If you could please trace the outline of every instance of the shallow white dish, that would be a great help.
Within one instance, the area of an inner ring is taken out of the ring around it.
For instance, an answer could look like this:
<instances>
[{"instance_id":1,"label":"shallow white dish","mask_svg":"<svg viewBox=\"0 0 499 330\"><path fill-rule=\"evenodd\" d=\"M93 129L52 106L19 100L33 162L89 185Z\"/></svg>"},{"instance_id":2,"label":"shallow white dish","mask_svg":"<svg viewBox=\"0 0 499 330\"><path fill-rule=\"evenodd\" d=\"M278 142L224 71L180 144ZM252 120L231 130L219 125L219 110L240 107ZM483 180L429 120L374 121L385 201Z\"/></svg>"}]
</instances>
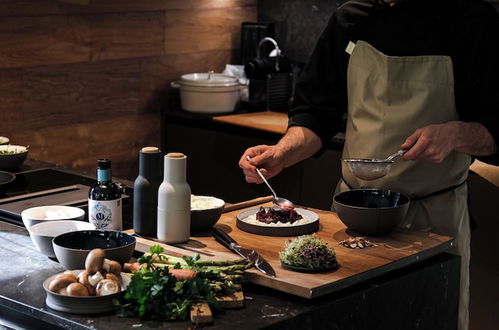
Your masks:
<instances>
[{"instance_id":1,"label":"shallow white dish","mask_svg":"<svg viewBox=\"0 0 499 330\"><path fill-rule=\"evenodd\" d=\"M52 242L53 238L59 235L70 232L85 230L94 230L95 226L91 223L77 220L59 220L57 221L50 221L38 223L31 226L28 231L35 246L40 252L51 258L55 258L55 255Z\"/></svg>"},{"instance_id":2,"label":"shallow white dish","mask_svg":"<svg viewBox=\"0 0 499 330\"><path fill-rule=\"evenodd\" d=\"M10 140L9 138L2 136L0 136L0 145L8 144Z\"/></svg>"},{"instance_id":3,"label":"shallow white dish","mask_svg":"<svg viewBox=\"0 0 499 330\"><path fill-rule=\"evenodd\" d=\"M94 314L108 312L114 310L113 300L123 295L130 282L130 278L122 273L121 277L122 281L122 291L111 295L101 296L77 297L67 296L53 292L48 289L49 284L58 274L48 277L43 283L43 287L47 294L46 301L46 305L54 310L76 314ZM77 276L82 270L72 270L71 272Z\"/></svg>"},{"instance_id":4,"label":"shallow white dish","mask_svg":"<svg viewBox=\"0 0 499 330\"><path fill-rule=\"evenodd\" d=\"M40 206L26 209L21 212L21 216L23 221L24 226L28 229L33 225L42 222L52 221L69 220L83 220L85 215L85 211L77 207L56 205L49 205L47 206Z\"/></svg>"},{"instance_id":5,"label":"shallow white dish","mask_svg":"<svg viewBox=\"0 0 499 330\"><path fill-rule=\"evenodd\" d=\"M252 216L258 212L260 208L256 208L248 210L242 212L237 215L236 224L238 228L244 231L259 235L274 236L292 236L310 234L316 232L319 228L319 215L312 211L301 208L295 208L295 211L308 220L304 223L292 224L279 224L279 225L263 223L259 224L248 221L248 217Z\"/></svg>"}]
</instances>

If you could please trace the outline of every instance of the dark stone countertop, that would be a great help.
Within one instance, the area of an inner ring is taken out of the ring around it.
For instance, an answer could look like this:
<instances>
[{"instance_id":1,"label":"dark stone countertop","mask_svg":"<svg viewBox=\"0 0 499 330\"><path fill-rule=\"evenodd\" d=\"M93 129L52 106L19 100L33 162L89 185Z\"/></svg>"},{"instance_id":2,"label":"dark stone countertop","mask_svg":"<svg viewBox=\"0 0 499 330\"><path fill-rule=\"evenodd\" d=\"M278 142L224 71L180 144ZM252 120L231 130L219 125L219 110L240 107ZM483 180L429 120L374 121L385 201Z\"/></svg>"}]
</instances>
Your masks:
<instances>
[{"instance_id":1,"label":"dark stone countertop","mask_svg":"<svg viewBox=\"0 0 499 330\"><path fill-rule=\"evenodd\" d=\"M213 324L205 327L209 329L264 329L371 329L454 329L453 325L456 315L459 258L445 253L430 259L327 296L312 300L308 300L254 285L246 285L244 289L246 297L245 308L224 311L216 315ZM120 318L111 313L100 315L75 315L52 310L45 305L46 294L42 286L43 281L50 276L64 270L58 263L47 258L35 249L26 230L16 225L0 222L0 266L2 273L0 280L0 324L8 322L15 328L55 329L58 327L68 329L155 329L159 328L176 329L186 329L193 326L188 322L159 322L143 321L133 318Z\"/></svg>"}]
</instances>

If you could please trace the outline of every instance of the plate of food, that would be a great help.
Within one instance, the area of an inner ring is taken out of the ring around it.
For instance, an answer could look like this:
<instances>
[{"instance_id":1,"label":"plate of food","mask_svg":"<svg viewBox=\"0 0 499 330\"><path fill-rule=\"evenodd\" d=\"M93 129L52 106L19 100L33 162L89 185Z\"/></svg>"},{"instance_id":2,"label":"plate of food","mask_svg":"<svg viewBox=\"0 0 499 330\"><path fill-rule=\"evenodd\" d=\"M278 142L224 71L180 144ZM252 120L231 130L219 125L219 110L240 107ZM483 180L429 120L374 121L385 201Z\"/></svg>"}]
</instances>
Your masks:
<instances>
[{"instance_id":1,"label":"plate of food","mask_svg":"<svg viewBox=\"0 0 499 330\"><path fill-rule=\"evenodd\" d=\"M239 229L254 234L270 236L293 236L309 234L316 232L319 228L319 215L312 211L301 208L289 209L285 209L277 207L260 207L240 212L236 218L236 224Z\"/></svg>"}]
</instances>

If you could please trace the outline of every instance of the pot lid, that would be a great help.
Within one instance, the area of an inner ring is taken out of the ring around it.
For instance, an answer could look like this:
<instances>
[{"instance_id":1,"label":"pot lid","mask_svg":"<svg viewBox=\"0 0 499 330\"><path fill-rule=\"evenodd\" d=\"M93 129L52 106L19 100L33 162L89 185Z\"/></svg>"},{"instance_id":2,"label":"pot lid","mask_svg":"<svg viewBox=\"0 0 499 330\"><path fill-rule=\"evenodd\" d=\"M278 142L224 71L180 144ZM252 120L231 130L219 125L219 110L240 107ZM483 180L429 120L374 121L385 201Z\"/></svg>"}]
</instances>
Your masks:
<instances>
[{"instance_id":1,"label":"pot lid","mask_svg":"<svg viewBox=\"0 0 499 330\"><path fill-rule=\"evenodd\" d=\"M240 85L239 84L238 78L234 76L214 73L215 72L211 71L207 73L194 73L182 75L179 83L185 85L195 86L218 87L224 87Z\"/></svg>"}]
</instances>

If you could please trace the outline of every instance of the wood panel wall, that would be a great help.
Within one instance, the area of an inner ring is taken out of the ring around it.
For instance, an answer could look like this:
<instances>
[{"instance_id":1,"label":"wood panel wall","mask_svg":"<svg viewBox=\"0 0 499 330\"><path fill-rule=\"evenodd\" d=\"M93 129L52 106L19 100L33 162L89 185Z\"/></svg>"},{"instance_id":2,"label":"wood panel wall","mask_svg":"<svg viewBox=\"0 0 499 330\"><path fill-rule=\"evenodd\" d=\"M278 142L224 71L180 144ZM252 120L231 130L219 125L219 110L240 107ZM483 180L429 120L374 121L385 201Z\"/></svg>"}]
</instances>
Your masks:
<instances>
[{"instance_id":1,"label":"wood panel wall","mask_svg":"<svg viewBox=\"0 0 499 330\"><path fill-rule=\"evenodd\" d=\"M29 157L81 169L93 173L97 158L108 157L113 160L113 176L133 179L137 174L137 152L144 145L160 145L160 107L176 96L176 91L170 91L169 83L183 74L193 72L222 71L226 63L236 63L239 45L240 26L243 21L255 21L257 16L257 0L1 0L0 5L0 135L9 137L12 144L30 145Z\"/></svg>"}]
</instances>

